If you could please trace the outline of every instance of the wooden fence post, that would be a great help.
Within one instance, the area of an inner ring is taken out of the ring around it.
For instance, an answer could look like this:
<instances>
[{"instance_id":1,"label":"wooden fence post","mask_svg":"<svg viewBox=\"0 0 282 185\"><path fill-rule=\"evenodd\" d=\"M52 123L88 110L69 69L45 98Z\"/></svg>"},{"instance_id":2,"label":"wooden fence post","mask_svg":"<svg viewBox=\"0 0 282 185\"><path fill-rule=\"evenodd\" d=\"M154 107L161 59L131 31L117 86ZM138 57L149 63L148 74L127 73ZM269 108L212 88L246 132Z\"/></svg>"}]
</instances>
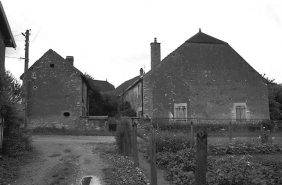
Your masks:
<instances>
[{"instance_id":1,"label":"wooden fence post","mask_svg":"<svg viewBox=\"0 0 282 185\"><path fill-rule=\"evenodd\" d=\"M135 167L139 167L138 151L137 146L137 124L135 121L132 126L132 139L133 149L134 161L134 165Z\"/></svg>"},{"instance_id":2,"label":"wooden fence post","mask_svg":"<svg viewBox=\"0 0 282 185\"><path fill-rule=\"evenodd\" d=\"M193 123L191 120L191 149L194 145L194 134Z\"/></svg>"},{"instance_id":3,"label":"wooden fence post","mask_svg":"<svg viewBox=\"0 0 282 185\"><path fill-rule=\"evenodd\" d=\"M122 123L123 131L124 129L123 143L123 154L125 158L126 154L126 143L127 145L126 140L126 132L125 128L126 130L125 125L126 124Z\"/></svg>"},{"instance_id":4,"label":"wooden fence post","mask_svg":"<svg viewBox=\"0 0 282 185\"><path fill-rule=\"evenodd\" d=\"M154 128L153 128L151 133L150 142L150 147L151 151L150 152L151 162L150 166L151 174L151 185L157 185L157 174L156 157L156 141Z\"/></svg>"},{"instance_id":5,"label":"wooden fence post","mask_svg":"<svg viewBox=\"0 0 282 185\"><path fill-rule=\"evenodd\" d=\"M157 130L159 133L159 124L157 120Z\"/></svg>"},{"instance_id":6,"label":"wooden fence post","mask_svg":"<svg viewBox=\"0 0 282 185\"><path fill-rule=\"evenodd\" d=\"M201 129L197 134L196 153L196 162L195 177L195 181L196 185L206 185L206 180L207 162L207 135L206 131Z\"/></svg>"},{"instance_id":7,"label":"wooden fence post","mask_svg":"<svg viewBox=\"0 0 282 185\"><path fill-rule=\"evenodd\" d=\"M232 122L230 120L229 125L229 137L231 141L232 139Z\"/></svg>"},{"instance_id":8,"label":"wooden fence post","mask_svg":"<svg viewBox=\"0 0 282 185\"><path fill-rule=\"evenodd\" d=\"M130 149L129 143L130 145L129 140L128 136L129 137L128 131L129 127L128 129L129 125L126 123L124 123L123 128L124 126L125 134L124 132L123 142L124 156L129 156L129 151L130 153L129 149Z\"/></svg>"}]
</instances>

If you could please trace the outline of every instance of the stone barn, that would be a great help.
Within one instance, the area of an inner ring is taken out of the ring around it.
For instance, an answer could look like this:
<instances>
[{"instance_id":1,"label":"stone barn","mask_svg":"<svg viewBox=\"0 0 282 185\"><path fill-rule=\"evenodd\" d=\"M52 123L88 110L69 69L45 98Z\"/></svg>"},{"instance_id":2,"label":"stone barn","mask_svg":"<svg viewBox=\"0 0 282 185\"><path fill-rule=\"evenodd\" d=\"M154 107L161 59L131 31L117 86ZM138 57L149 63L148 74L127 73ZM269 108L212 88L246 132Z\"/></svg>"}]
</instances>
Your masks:
<instances>
[{"instance_id":1,"label":"stone barn","mask_svg":"<svg viewBox=\"0 0 282 185\"><path fill-rule=\"evenodd\" d=\"M253 68L227 43L203 33L200 29L199 32L186 41L162 60L161 59L160 43L155 39L151 46L151 70L145 74L140 69L140 77L135 77L133 82L125 88L118 94L122 101L129 101L139 117L186 119L190 118L195 119L227 119L240 121L256 119L260 120L269 119L268 92L266 82L262 76ZM121 91L119 87L116 88Z\"/></svg>"}]
</instances>

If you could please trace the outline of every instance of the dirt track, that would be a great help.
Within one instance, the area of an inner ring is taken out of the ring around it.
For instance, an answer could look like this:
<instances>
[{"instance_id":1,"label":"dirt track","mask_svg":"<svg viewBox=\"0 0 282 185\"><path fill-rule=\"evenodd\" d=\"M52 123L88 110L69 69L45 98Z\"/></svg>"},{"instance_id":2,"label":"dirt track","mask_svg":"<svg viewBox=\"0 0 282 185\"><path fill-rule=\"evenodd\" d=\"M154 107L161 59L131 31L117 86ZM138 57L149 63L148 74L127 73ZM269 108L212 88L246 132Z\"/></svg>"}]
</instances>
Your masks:
<instances>
[{"instance_id":1,"label":"dirt track","mask_svg":"<svg viewBox=\"0 0 282 185\"><path fill-rule=\"evenodd\" d=\"M53 185L57 184L74 185L79 185L81 180L85 176L94 176L98 178L100 183L96 183L103 185L101 170L106 166L99 157L97 150L93 150L97 143L105 143L114 142L114 137L108 136L33 136L33 144L38 154L34 159L33 162L21 168L21 173L20 178L10 185Z\"/></svg>"}]
</instances>

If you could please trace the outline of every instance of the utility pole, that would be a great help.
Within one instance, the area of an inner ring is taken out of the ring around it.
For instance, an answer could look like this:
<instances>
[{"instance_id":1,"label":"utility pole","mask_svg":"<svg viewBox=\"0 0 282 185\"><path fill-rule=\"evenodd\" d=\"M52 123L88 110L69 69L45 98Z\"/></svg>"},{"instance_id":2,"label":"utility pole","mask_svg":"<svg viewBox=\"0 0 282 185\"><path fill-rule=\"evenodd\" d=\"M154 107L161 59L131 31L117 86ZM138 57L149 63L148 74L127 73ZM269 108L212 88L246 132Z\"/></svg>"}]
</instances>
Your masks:
<instances>
[{"instance_id":1,"label":"utility pole","mask_svg":"<svg viewBox=\"0 0 282 185\"><path fill-rule=\"evenodd\" d=\"M27 111L28 101L28 71L29 55L29 40L30 30L26 30L25 35L23 32L22 34L25 38L25 60L24 77L23 83L24 87L24 95L25 99L24 106L24 127L25 131L27 129L28 117Z\"/></svg>"}]
</instances>

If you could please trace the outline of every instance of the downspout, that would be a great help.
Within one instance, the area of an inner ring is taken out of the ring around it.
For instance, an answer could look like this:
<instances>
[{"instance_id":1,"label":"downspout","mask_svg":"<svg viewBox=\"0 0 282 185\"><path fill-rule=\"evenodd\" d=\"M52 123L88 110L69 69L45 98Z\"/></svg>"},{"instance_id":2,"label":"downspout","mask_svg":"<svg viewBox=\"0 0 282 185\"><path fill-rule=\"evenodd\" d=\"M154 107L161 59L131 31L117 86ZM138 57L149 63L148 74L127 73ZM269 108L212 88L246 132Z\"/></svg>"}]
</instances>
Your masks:
<instances>
[{"instance_id":1,"label":"downspout","mask_svg":"<svg viewBox=\"0 0 282 185\"><path fill-rule=\"evenodd\" d=\"M141 79L141 92L142 100L141 101L142 105L141 114L142 118L144 118L144 114L143 107L144 109L143 104L143 98L144 100L143 93L143 76Z\"/></svg>"}]
</instances>

